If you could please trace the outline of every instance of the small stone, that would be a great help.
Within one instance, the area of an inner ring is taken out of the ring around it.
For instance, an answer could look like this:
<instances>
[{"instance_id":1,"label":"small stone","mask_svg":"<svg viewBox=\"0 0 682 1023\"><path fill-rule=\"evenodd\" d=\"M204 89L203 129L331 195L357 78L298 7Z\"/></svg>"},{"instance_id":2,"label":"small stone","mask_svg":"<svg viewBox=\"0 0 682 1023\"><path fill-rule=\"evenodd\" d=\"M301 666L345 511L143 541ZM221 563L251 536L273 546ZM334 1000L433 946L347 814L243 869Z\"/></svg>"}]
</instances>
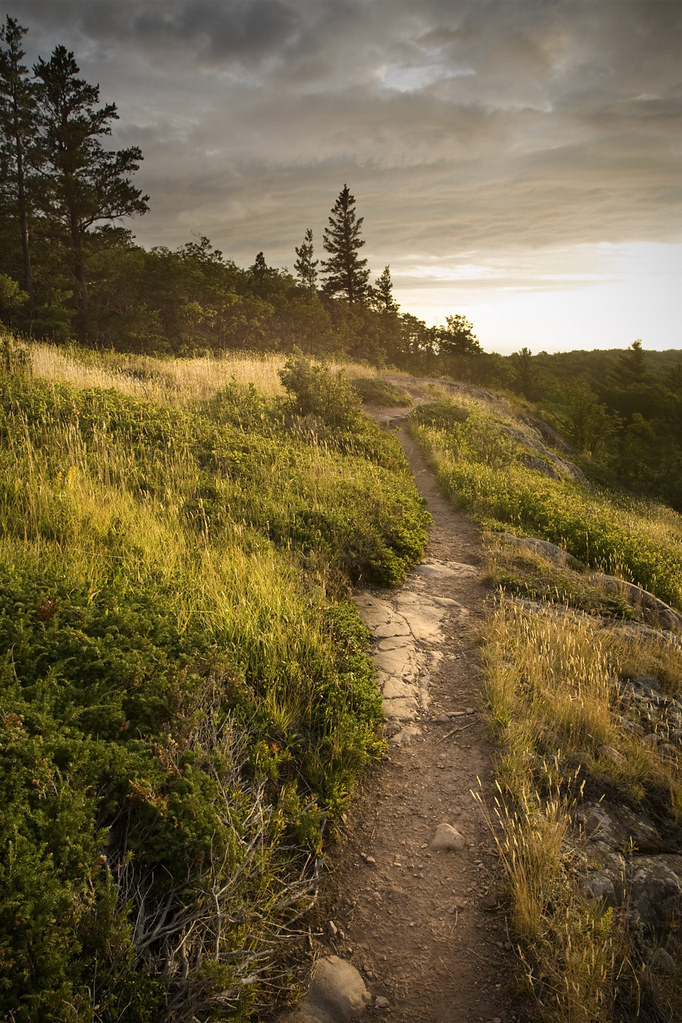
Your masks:
<instances>
[{"instance_id":1,"label":"small stone","mask_svg":"<svg viewBox=\"0 0 682 1023\"><path fill-rule=\"evenodd\" d=\"M370 864L376 864L376 860L373 856L369 855L368 854L365 858L366 863Z\"/></svg>"},{"instance_id":2,"label":"small stone","mask_svg":"<svg viewBox=\"0 0 682 1023\"><path fill-rule=\"evenodd\" d=\"M466 843L464 837L453 827L447 823L441 823L437 828L434 836L431 842L431 848L438 849L456 851L462 851L465 847Z\"/></svg>"},{"instance_id":3,"label":"small stone","mask_svg":"<svg viewBox=\"0 0 682 1023\"><path fill-rule=\"evenodd\" d=\"M471 707L467 707L469 708L466 708L466 713L467 715L471 715L475 713L475 708Z\"/></svg>"},{"instance_id":4,"label":"small stone","mask_svg":"<svg viewBox=\"0 0 682 1023\"><path fill-rule=\"evenodd\" d=\"M332 938L336 937L339 932L338 928L332 920L330 920L327 925L327 929L329 934Z\"/></svg>"},{"instance_id":5,"label":"small stone","mask_svg":"<svg viewBox=\"0 0 682 1023\"><path fill-rule=\"evenodd\" d=\"M677 964L671 955L663 948L658 948L654 953L651 960L651 966L659 968L668 975L673 976L677 973Z\"/></svg>"},{"instance_id":6,"label":"small stone","mask_svg":"<svg viewBox=\"0 0 682 1023\"><path fill-rule=\"evenodd\" d=\"M608 760L616 766L622 766L625 762L625 756L613 747L608 745L603 744L599 746L597 751L600 757Z\"/></svg>"},{"instance_id":7,"label":"small stone","mask_svg":"<svg viewBox=\"0 0 682 1023\"><path fill-rule=\"evenodd\" d=\"M356 1014L362 1011L369 1002L371 997L360 974L354 966L336 956L332 956L318 960L314 967L311 985L306 1000L309 1007L313 1009L320 1009L325 1014L342 1023L349 1021Z\"/></svg>"},{"instance_id":8,"label":"small stone","mask_svg":"<svg viewBox=\"0 0 682 1023\"><path fill-rule=\"evenodd\" d=\"M379 1009L387 1009L390 1004L388 999L383 996L375 996L375 1007Z\"/></svg>"}]
</instances>

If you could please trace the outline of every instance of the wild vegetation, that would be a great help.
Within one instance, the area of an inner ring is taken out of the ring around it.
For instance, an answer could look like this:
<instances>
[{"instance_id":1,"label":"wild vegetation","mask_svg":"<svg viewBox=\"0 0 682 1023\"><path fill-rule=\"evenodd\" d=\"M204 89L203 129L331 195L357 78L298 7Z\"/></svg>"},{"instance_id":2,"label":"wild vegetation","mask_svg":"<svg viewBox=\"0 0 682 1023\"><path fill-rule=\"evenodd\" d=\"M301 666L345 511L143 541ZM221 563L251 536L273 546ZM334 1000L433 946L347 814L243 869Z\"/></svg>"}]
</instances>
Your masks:
<instances>
[{"instance_id":1,"label":"wild vegetation","mask_svg":"<svg viewBox=\"0 0 682 1023\"><path fill-rule=\"evenodd\" d=\"M355 199L344 184L322 239L327 259L316 259L312 227L295 253L294 273L269 266L262 251L243 269L201 236L172 250L138 246L120 219L145 213L148 200L131 182L143 153L105 150L116 105L100 106L98 88L80 79L75 57L62 45L30 71L23 64L23 28L9 16L0 35L0 319L23 340L2 334L0 371L0 794L0 1003L7 1020L194 1020L225 1012L243 1020L293 985L297 920L310 899L322 837L344 805L360 767L381 750L379 701L364 648L366 633L345 594L351 580L395 584L425 548L425 515L399 447L362 416L360 404L409 405L409 394L377 371L387 365L504 391L507 401L470 389L417 407L411 421L446 490L488 529L489 579L502 593L486 638L489 705L501 748L499 845L508 878L523 978L545 1020L671 1019L680 1014L678 916L651 922L628 912L638 841L657 851L680 847L680 656L675 613L682 605L682 354L645 351L638 340L625 351L499 356L483 352L469 320L456 313L436 328L397 308L388 265L371 286ZM587 824L598 811L606 822L618 803L647 818L646 828L620 828L619 850L598 855ZM362 361L347 377L302 355ZM622 856L622 886L612 864Z\"/></svg>"},{"instance_id":2,"label":"wild vegetation","mask_svg":"<svg viewBox=\"0 0 682 1023\"><path fill-rule=\"evenodd\" d=\"M461 394L417 407L411 415L412 429L432 461L442 485L456 503L470 511L486 528L490 582L498 587L497 609L485 633L486 693L493 731L499 744L497 806L487 809L506 873L511 918L518 949L520 988L533 996L539 1019L555 1022L674 1019L681 1013L679 916L682 905L661 879L669 854L679 849L682 836L682 641L682 569L682 519L669 508L597 490L560 452L544 444L527 414L515 415L510 403L477 401ZM610 576L637 583L673 606L665 604Z\"/></svg>"},{"instance_id":3,"label":"wild vegetation","mask_svg":"<svg viewBox=\"0 0 682 1023\"><path fill-rule=\"evenodd\" d=\"M399 447L361 414L357 397L343 377L294 357L280 371L287 393L275 398L224 376L229 367L216 365L212 394L195 367L150 360L57 350L48 376L49 349L28 350L6 338L0 383L2 480L0 498L1 789L3 806L0 869L0 1000L5 1018L16 1020L207 1019L228 1010L232 1019L244 1018L294 985L296 920L309 903L323 833L345 805L358 770L381 750L381 710L361 622L345 594L351 579L395 583L425 549L425 516ZM269 365L253 361L256 380ZM235 361L234 376L250 374Z\"/></svg>"}]
</instances>

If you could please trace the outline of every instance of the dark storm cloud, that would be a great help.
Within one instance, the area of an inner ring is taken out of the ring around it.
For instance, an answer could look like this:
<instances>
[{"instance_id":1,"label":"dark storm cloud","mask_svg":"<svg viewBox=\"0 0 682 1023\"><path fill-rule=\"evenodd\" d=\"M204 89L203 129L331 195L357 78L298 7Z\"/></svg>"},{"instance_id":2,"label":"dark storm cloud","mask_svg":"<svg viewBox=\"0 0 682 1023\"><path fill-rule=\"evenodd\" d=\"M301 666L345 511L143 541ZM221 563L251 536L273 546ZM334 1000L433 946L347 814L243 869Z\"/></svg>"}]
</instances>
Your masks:
<instances>
[{"instance_id":1,"label":"dark storm cloud","mask_svg":"<svg viewBox=\"0 0 682 1023\"><path fill-rule=\"evenodd\" d=\"M115 138L141 145L146 158L137 178L152 198L152 213L134 227L142 241L179 244L193 231L203 232L239 261L264 248L272 262L287 263L307 224L320 235L338 188L347 180L357 198L371 252L388 263L394 251L454 258L470 251L500 251L511 246L674 240L680 233L680 3L654 0L469 0L210 0L141 2L10 0L5 7L32 30L27 40L45 51L61 41L75 51L85 77L101 82L103 98L116 100L121 116Z\"/></svg>"},{"instance_id":2,"label":"dark storm cloud","mask_svg":"<svg viewBox=\"0 0 682 1023\"><path fill-rule=\"evenodd\" d=\"M109 47L114 43L155 54L165 51L174 57L181 53L189 62L231 59L240 62L258 61L283 48L295 32L299 19L289 6L279 0L229 0L225 2L206 0L150 0L146 2L99 0L30 0L16 5L35 15L42 24L67 33L71 31Z\"/></svg>"}]
</instances>

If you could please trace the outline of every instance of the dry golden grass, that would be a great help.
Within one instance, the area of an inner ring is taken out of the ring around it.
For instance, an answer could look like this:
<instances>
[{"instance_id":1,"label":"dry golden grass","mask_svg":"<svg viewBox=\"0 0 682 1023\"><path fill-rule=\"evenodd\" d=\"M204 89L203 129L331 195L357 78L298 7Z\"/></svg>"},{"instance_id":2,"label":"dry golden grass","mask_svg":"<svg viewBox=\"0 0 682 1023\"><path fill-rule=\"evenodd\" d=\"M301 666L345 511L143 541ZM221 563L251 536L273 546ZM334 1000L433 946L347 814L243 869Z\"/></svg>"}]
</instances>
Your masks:
<instances>
[{"instance_id":1,"label":"dry golden grass","mask_svg":"<svg viewBox=\"0 0 682 1023\"><path fill-rule=\"evenodd\" d=\"M603 627L588 616L546 606L542 614L502 596L486 633L487 696L501 748L498 766L500 798L493 814L487 814L505 870L510 896L512 925L520 942L519 955L527 985L546 1023L609 1021L619 973L627 971L630 984L636 986L635 974L629 965L627 932L621 918L585 896L572 862L582 841L572 815L582 793L576 789L577 774L597 779L636 804L650 791L669 794L670 815L682 820L682 782L679 760L665 743L665 720L658 722L662 742L647 746L627 725L628 706L617 680L638 675L655 675L671 695L678 694L682 670L682 647L650 632Z\"/></svg>"},{"instance_id":2,"label":"dry golden grass","mask_svg":"<svg viewBox=\"0 0 682 1023\"><path fill-rule=\"evenodd\" d=\"M243 388L251 384L267 399L285 394L278 374L286 362L286 354L231 352L218 357L170 358L114 352L94 353L84 349L59 347L43 343L32 343L28 349L30 363L35 374L48 379L67 381L80 388L113 388L130 396L178 407L209 399L220 389L234 381ZM348 379L398 377L410 380L409 374L393 370L387 371L356 362L334 360L326 364L334 372L342 372ZM436 385L425 385L427 394L440 392Z\"/></svg>"},{"instance_id":3,"label":"dry golden grass","mask_svg":"<svg viewBox=\"0 0 682 1023\"><path fill-rule=\"evenodd\" d=\"M114 388L130 396L178 407L210 398L233 380L245 387L252 383L266 398L284 394L278 373L285 361L284 356L247 353L232 353L219 357L165 359L151 356L115 353L97 354L74 348L63 348L36 342L28 348L32 369L36 375L50 379L67 381L80 388Z\"/></svg>"},{"instance_id":4,"label":"dry golden grass","mask_svg":"<svg viewBox=\"0 0 682 1023\"><path fill-rule=\"evenodd\" d=\"M503 866L510 898L512 928L519 942L517 948L521 988L534 998L541 1019L547 1023L606 1023L610 1020L614 981L623 955L624 935L620 921L598 904L589 902L581 892L566 857L567 841L571 828L572 797L562 792L558 780L551 785L549 795L542 798L528 786L517 795L515 809L511 810L500 788L492 815L478 793L474 793L482 808L494 837Z\"/></svg>"}]
</instances>

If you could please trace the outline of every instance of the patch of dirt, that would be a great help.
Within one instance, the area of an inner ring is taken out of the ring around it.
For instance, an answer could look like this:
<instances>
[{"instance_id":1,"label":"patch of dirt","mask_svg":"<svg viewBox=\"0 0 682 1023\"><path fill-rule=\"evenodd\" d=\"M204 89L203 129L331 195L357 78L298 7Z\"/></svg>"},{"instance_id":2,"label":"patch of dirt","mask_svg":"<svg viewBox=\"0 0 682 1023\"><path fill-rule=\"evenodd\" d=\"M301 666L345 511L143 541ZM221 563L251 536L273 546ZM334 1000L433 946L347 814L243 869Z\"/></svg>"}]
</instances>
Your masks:
<instances>
[{"instance_id":1,"label":"patch of dirt","mask_svg":"<svg viewBox=\"0 0 682 1023\"><path fill-rule=\"evenodd\" d=\"M487 805L493 802L492 750L482 712L480 653L477 641L488 612L488 592L474 573L460 572L426 578L428 597L449 598L468 610L466 616L444 613L441 657L429 675L429 709L417 712L418 735L402 745L390 744L388 756L367 773L347 815L343 831L328 851L329 873L322 878L316 919L321 955L335 954L353 963L363 975L374 999L358 1020L385 1019L393 1023L507 1023L524 1018L522 1010L512 1002L507 985L513 952L499 900L502 878L493 839L471 791L481 789ZM401 426L400 435L422 495L433 518L428 556L438 561L483 567L482 547L478 528L445 500L415 443ZM451 824L465 839L464 850L436 850L429 846L441 823ZM389 410L378 418L395 423L406 410Z\"/></svg>"}]
</instances>

